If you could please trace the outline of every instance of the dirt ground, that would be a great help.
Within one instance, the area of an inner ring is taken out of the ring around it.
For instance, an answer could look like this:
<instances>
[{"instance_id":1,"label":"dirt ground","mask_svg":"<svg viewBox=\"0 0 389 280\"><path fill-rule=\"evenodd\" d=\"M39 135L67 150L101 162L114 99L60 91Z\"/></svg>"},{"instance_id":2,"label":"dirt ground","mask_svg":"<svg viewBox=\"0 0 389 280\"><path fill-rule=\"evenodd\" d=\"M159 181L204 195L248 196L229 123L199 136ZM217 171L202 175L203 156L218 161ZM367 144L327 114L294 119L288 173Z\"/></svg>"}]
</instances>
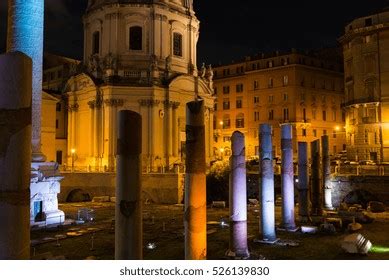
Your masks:
<instances>
[{"instance_id":1,"label":"dirt ground","mask_svg":"<svg viewBox=\"0 0 389 280\"><path fill-rule=\"evenodd\" d=\"M33 229L31 233L31 255L33 259L67 259L71 260L90 259L110 260L114 258L114 203L74 203L70 204L61 204L59 208L65 212L67 218L76 219L79 209L86 208L94 210L94 219L91 223L80 225L69 225L52 228ZM377 216L373 223L364 224L360 233L372 242L373 246L382 249L371 252L366 256L345 254L340 246L341 242L348 233L345 229L339 229L336 234L327 234L319 233L315 235L310 235L298 233L277 232L277 237L284 241L295 243L299 246L269 245L254 243L254 239L259 237L259 207L249 207L248 216L248 227L249 247L253 259L288 260L330 260L339 259L344 260L348 259L369 260L389 260L389 213ZM144 248L144 259L155 260L175 260L184 258L184 246L183 205L156 205L150 204L143 207ZM208 259L226 259L225 254L229 245L229 227L222 228L217 222L228 218L228 209L221 209L209 208L207 212L208 224L207 246L208 254ZM280 207L276 207L276 221L280 221ZM149 243L156 244L154 249L147 249ZM67 236L73 234L79 236Z\"/></svg>"}]
</instances>

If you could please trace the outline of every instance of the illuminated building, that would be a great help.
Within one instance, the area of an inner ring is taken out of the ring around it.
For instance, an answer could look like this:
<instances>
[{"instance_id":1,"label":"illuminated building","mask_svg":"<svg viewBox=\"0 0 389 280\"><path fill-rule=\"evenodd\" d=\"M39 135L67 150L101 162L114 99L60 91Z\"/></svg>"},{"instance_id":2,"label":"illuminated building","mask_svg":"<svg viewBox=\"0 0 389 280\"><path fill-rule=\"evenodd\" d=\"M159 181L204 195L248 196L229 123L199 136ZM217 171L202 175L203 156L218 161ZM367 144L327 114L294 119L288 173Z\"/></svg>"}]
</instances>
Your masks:
<instances>
[{"instance_id":1,"label":"illuminated building","mask_svg":"<svg viewBox=\"0 0 389 280\"><path fill-rule=\"evenodd\" d=\"M70 151L75 149L76 157L75 166L87 167L93 170L115 170L115 162L117 131L116 116L119 110L131 110L142 114L143 171L152 171L171 170L176 164L181 164L185 156L185 105L197 97L204 99L206 110L205 124L206 150L207 163L211 160L213 132L212 128L214 99L212 95L212 69L203 67L199 72L196 66L196 47L199 35L199 22L194 14L192 2L179 0L139 1L97 0L88 2L87 10L84 19L84 69L70 78L65 87L65 91L68 97L68 139L67 146L68 166L72 161L73 157Z\"/></svg>"},{"instance_id":2,"label":"illuminated building","mask_svg":"<svg viewBox=\"0 0 389 280\"><path fill-rule=\"evenodd\" d=\"M248 157L259 155L259 149L258 132L260 124L267 123L273 125L273 151L276 157L280 157L280 125L284 123L293 123L293 147L295 160L297 155L297 142L311 142L326 134L330 136L330 154L336 154L345 149L344 117L341 107L344 97L344 89L342 66L330 51L312 54L301 54L292 49L292 52L284 54L278 53L267 55L262 54L257 57L247 57L244 61L221 66L215 68L215 90L217 97L216 110L214 124L214 153L220 157L229 156L230 152L230 136L235 129L244 133L246 137L246 149Z\"/></svg>"},{"instance_id":3,"label":"illuminated building","mask_svg":"<svg viewBox=\"0 0 389 280\"><path fill-rule=\"evenodd\" d=\"M345 86L346 98L344 106L347 113L346 118L347 148L347 155L350 160L362 160L389 161L389 52L389 11L385 11L381 13L356 19L346 26L344 36L339 39L343 46L345 71Z\"/></svg>"}]
</instances>

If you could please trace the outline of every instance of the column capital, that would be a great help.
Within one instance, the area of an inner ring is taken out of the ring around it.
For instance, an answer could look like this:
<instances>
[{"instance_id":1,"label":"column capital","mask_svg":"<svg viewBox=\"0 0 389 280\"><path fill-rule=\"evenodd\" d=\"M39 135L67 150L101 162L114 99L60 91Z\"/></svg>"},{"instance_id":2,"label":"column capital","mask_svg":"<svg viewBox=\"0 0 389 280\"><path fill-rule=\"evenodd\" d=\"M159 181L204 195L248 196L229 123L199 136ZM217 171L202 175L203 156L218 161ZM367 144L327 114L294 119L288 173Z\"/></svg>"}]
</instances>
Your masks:
<instances>
[{"instance_id":1,"label":"column capital","mask_svg":"<svg viewBox=\"0 0 389 280\"><path fill-rule=\"evenodd\" d=\"M67 110L70 112L77 112L79 107L79 104L77 103L72 104L67 106Z\"/></svg>"},{"instance_id":2,"label":"column capital","mask_svg":"<svg viewBox=\"0 0 389 280\"><path fill-rule=\"evenodd\" d=\"M104 100L105 105L111 107L119 107L123 106L124 102L124 100L123 99L119 99L111 98L112 99L108 99Z\"/></svg>"},{"instance_id":3,"label":"column capital","mask_svg":"<svg viewBox=\"0 0 389 280\"><path fill-rule=\"evenodd\" d=\"M148 99L142 99L138 100L138 101L141 106L148 107L153 107L158 105L162 102L160 100Z\"/></svg>"}]
</instances>

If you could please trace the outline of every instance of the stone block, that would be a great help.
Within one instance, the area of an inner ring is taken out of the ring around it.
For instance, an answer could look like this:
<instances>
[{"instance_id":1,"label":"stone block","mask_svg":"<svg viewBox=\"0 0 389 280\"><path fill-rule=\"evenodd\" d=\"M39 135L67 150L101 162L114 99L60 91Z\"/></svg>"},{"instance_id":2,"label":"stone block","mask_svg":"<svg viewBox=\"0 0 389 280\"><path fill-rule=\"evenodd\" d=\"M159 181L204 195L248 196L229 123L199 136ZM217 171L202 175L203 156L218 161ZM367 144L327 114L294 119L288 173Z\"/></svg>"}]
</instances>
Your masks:
<instances>
[{"instance_id":1,"label":"stone block","mask_svg":"<svg viewBox=\"0 0 389 280\"><path fill-rule=\"evenodd\" d=\"M372 212L373 213L380 213L385 212L385 207L384 203L376 201L370 201L368 204L368 211Z\"/></svg>"},{"instance_id":2,"label":"stone block","mask_svg":"<svg viewBox=\"0 0 389 280\"><path fill-rule=\"evenodd\" d=\"M301 232L305 234L316 234L318 231L318 227L316 226L301 226Z\"/></svg>"},{"instance_id":3,"label":"stone block","mask_svg":"<svg viewBox=\"0 0 389 280\"><path fill-rule=\"evenodd\" d=\"M93 202L101 202L99 203L104 202L110 202L110 196L101 196L99 197L93 197L92 203Z\"/></svg>"},{"instance_id":4,"label":"stone block","mask_svg":"<svg viewBox=\"0 0 389 280\"><path fill-rule=\"evenodd\" d=\"M360 234L352 234L345 237L341 245L342 249L346 252L352 254L364 254L364 255L368 253L372 246L371 242L364 237Z\"/></svg>"}]
</instances>

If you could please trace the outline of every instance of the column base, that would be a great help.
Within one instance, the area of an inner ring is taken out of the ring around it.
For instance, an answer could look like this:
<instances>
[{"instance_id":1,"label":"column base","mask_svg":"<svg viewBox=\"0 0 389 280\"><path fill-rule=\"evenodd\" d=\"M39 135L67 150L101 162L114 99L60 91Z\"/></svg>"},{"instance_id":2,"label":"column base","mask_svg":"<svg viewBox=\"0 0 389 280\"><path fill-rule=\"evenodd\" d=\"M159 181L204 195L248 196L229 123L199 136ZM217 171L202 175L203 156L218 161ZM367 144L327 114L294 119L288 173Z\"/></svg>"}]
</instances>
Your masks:
<instances>
[{"instance_id":1,"label":"column base","mask_svg":"<svg viewBox=\"0 0 389 280\"><path fill-rule=\"evenodd\" d=\"M295 226L290 227L286 227L282 225L278 226L277 229L278 231L293 232L297 232L299 229L299 227Z\"/></svg>"},{"instance_id":2,"label":"column base","mask_svg":"<svg viewBox=\"0 0 389 280\"><path fill-rule=\"evenodd\" d=\"M278 238L274 239L254 239L254 243L258 243L263 244L273 245L277 243L280 239Z\"/></svg>"},{"instance_id":3,"label":"column base","mask_svg":"<svg viewBox=\"0 0 389 280\"><path fill-rule=\"evenodd\" d=\"M250 252L249 254L248 250L245 252L243 252L237 253L229 249L225 254L225 256L236 259L241 260L245 260L249 258L250 256Z\"/></svg>"},{"instance_id":4,"label":"column base","mask_svg":"<svg viewBox=\"0 0 389 280\"><path fill-rule=\"evenodd\" d=\"M42 153L40 152L38 153L32 153L32 162L46 162L47 157Z\"/></svg>"}]
</instances>

